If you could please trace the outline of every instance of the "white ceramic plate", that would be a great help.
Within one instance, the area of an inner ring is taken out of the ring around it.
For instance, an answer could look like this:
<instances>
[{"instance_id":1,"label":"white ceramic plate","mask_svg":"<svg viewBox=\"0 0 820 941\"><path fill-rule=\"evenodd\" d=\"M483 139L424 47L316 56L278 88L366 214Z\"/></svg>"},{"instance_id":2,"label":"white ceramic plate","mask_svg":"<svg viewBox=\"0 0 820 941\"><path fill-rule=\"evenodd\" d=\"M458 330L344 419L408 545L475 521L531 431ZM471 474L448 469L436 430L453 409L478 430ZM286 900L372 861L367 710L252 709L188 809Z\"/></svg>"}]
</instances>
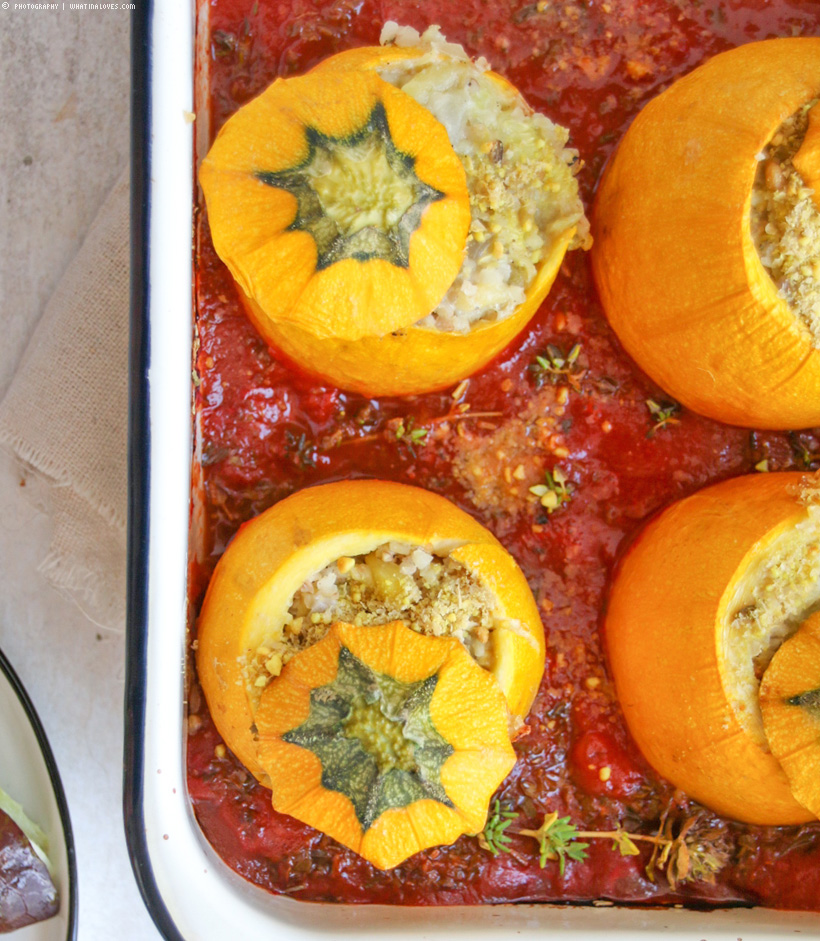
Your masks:
<instances>
[{"instance_id":1,"label":"white ceramic plate","mask_svg":"<svg viewBox=\"0 0 820 941\"><path fill-rule=\"evenodd\" d=\"M0 787L23 806L28 816L40 826L48 838L47 852L54 868L55 881L60 897L60 907L57 915L48 920L31 925L4 936L14 941L73 941L76 937L76 871L73 842L66 801L55 762L43 729L32 703L10 664L0 650Z\"/></svg>"}]
</instances>

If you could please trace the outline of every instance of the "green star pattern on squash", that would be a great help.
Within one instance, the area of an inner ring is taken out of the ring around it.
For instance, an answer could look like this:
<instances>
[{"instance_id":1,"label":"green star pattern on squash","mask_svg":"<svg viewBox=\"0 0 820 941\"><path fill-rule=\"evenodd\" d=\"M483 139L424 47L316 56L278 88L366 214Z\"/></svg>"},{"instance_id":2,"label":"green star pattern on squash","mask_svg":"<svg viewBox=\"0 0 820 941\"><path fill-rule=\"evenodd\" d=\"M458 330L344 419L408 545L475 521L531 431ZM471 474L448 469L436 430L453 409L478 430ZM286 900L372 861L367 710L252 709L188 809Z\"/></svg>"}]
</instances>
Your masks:
<instances>
[{"instance_id":1,"label":"green star pattern on squash","mask_svg":"<svg viewBox=\"0 0 820 941\"><path fill-rule=\"evenodd\" d=\"M309 717L301 725L282 736L283 740L310 750L318 757L323 767L322 784L326 789L341 792L353 803L358 820L366 831L386 810L407 806L417 800L434 799L449 807L453 806L440 781L441 768L454 749L437 731L430 717L430 704L438 679L437 675L418 682L405 684L374 671L354 656L346 647L341 647L337 676L333 682L312 691Z\"/></svg>"},{"instance_id":2,"label":"green star pattern on squash","mask_svg":"<svg viewBox=\"0 0 820 941\"><path fill-rule=\"evenodd\" d=\"M383 105L377 104L366 124L352 135L340 138L329 137L310 127L305 130L310 152L306 160L297 167L279 172L257 171L255 177L265 184L288 190L297 198L297 216L288 228L305 231L313 236L318 252L317 269L321 270L342 259L351 258L363 261L378 257L402 268L409 268L409 242L428 205L443 198L444 194L420 180L414 171L414 158L399 151L393 143Z\"/></svg>"}]
</instances>

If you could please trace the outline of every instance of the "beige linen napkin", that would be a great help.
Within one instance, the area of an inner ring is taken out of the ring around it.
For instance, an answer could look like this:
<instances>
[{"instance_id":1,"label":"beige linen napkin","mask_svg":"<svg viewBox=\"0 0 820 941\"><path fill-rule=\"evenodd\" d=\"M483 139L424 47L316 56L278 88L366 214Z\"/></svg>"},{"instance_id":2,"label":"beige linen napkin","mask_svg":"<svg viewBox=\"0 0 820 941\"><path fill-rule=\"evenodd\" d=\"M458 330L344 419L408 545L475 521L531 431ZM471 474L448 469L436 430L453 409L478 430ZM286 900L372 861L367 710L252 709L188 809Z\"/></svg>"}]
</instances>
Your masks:
<instances>
[{"instance_id":1,"label":"beige linen napkin","mask_svg":"<svg viewBox=\"0 0 820 941\"><path fill-rule=\"evenodd\" d=\"M125 606L125 554L129 275L129 174L124 171L94 221L81 248L48 303L0 408L0 441L11 447L28 472L27 491L53 519L53 536L49 555L40 566L56 586L68 592L98 625L122 629Z\"/></svg>"}]
</instances>

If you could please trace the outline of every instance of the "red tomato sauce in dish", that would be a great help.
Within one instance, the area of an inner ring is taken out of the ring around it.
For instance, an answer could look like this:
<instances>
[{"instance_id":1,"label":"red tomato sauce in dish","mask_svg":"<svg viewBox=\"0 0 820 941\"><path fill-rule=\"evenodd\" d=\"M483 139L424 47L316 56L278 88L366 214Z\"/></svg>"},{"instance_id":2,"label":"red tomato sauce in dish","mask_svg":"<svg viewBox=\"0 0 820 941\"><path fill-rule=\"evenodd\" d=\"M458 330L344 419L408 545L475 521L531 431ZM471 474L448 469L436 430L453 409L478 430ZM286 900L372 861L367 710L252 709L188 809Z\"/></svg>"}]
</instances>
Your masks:
<instances>
[{"instance_id":1,"label":"red tomato sauce in dish","mask_svg":"<svg viewBox=\"0 0 820 941\"><path fill-rule=\"evenodd\" d=\"M820 428L797 433L758 432L725 426L678 408L625 355L603 317L583 251L570 252L549 297L524 333L486 369L455 389L413 397L370 400L320 384L271 352L243 314L230 276L212 248L203 206L197 225L197 411L201 434L207 546L192 578L191 603L195 613L213 566L239 525L298 488L346 477L371 476L416 484L452 499L494 532L523 568L543 615L547 646L547 669L524 736L515 743L519 762L496 796L520 817L514 827L536 829L549 811L568 817L581 830L656 834L664 821L674 835L694 816L704 849L723 863L713 882L697 878L672 887L663 873L648 874L651 844L639 843L641 855L621 856L609 839L590 839L587 860L539 864L537 844L514 835L509 852L494 856L472 836L419 854L384 873L322 834L272 809L269 794L224 747L193 677L189 697L188 786L199 826L229 867L269 891L307 900L420 904L595 900L699 906L744 904L820 911L820 824L781 828L749 826L722 819L688 800L651 770L628 735L608 672L600 629L609 578L618 555L648 516L707 484L742 473L820 467ZM587 210L604 163L638 110L677 77L730 46L774 36L820 35L820 8L815 0L496 0L282 0L210 0L208 61L213 129L278 76L296 75L343 48L377 43L382 23L390 19L422 30L431 23L514 82L532 105L567 128L585 163L578 176ZM529 490L558 467L573 489L570 501L549 516Z\"/></svg>"}]
</instances>

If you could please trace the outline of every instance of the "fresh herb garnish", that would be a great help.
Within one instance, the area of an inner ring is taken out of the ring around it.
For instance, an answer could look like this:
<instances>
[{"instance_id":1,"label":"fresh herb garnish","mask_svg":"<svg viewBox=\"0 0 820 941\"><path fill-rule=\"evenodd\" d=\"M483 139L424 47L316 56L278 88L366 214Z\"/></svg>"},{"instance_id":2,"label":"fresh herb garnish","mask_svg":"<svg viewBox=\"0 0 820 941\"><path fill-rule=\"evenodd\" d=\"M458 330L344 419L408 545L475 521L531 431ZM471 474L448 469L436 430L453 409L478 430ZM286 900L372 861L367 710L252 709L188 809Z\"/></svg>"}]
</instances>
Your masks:
<instances>
[{"instance_id":1,"label":"fresh herb garnish","mask_svg":"<svg viewBox=\"0 0 820 941\"><path fill-rule=\"evenodd\" d=\"M236 48L236 37L232 34L222 30L215 30L212 35L212 45L214 58L223 58L232 55Z\"/></svg>"},{"instance_id":2,"label":"fresh herb garnish","mask_svg":"<svg viewBox=\"0 0 820 941\"><path fill-rule=\"evenodd\" d=\"M544 353L536 355L535 360L529 367L536 388L539 389L548 383L556 386L559 382L565 382L576 391L580 391L580 382L586 371L578 361L581 350L581 344L576 342L566 354L562 349L554 345L548 345Z\"/></svg>"},{"instance_id":3,"label":"fresh herb garnish","mask_svg":"<svg viewBox=\"0 0 820 941\"><path fill-rule=\"evenodd\" d=\"M788 438L795 462L800 469L808 470L812 469L813 465L820 463L820 452L817 452L817 443L813 440L802 434L795 432L788 432Z\"/></svg>"},{"instance_id":4,"label":"fresh herb garnish","mask_svg":"<svg viewBox=\"0 0 820 941\"><path fill-rule=\"evenodd\" d=\"M652 399L646 399L645 403L650 414L650 419L653 423L646 435L647 438L652 438L659 431L676 424L680 424L680 419L676 417L679 412L681 407L679 403L670 400L659 403Z\"/></svg>"},{"instance_id":5,"label":"fresh herb garnish","mask_svg":"<svg viewBox=\"0 0 820 941\"><path fill-rule=\"evenodd\" d=\"M728 862L729 854L720 830L699 828L699 817L688 818L677 830L667 811L662 818L657 835L632 834L622 827L607 831L582 831L570 821L570 816L560 817L557 812L547 812L539 829L509 829L517 814L496 800L484 831L479 836L479 845L496 855L511 852L512 835L535 839L539 849L539 866L544 869L548 861L558 861L560 875L564 875L567 859L582 862L587 859L590 840L600 839L609 840L622 857L640 855L639 841L653 844L653 851L646 868L647 875L653 882L657 872L662 872L673 889L682 881L714 882L716 873Z\"/></svg>"},{"instance_id":6,"label":"fresh herb garnish","mask_svg":"<svg viewBox=\"0 0 820 941\"><path fill-rule=\"evenodd\" d=\"M558 466L551 471L545 471L545 477L546 483L534 485L529 488L530 493L538 497L540 503L550 515L564 505L570 502L573 490L564 473Z\"/></svg>"},{"instance_id":7,"label":"fresh herb garnish","mask_svg":"<svg viewBox=\"0 0 820 941\"><path fill-rule=\"evenodd\" d=\"M427 428L415 425L415 419L411 416L398 420L393 426L394 437L397 442L407 447L413 457L416 453L416 447L423 444L429 432Z\"/></svg>"},{"instance_id":8,"label":"fresh herb garnish","mask_svg":"<svg viewBox=\"0 0 820 941\"><path fill-rule=\"evenodd\" d=\"M305 433L298 435L289 430L285 430L285 451L291 456L294 463L303 468L311 468L316 466L316 445L308 440Z\"/></svg>"},{"instance_id":9,"label":"fresh herb garnish","mask_svg":"<svg viewBox=\"0 0 820 941\"><path fill-rule=\"evenodd\" d=\"M493 804L491 813L483 830L478 836L479 844L495 856L502 852L509 852L508 847L512 838L505 832L517 815L515 812L503 806L497 798Z\"/></svg>"}]
</instances>

